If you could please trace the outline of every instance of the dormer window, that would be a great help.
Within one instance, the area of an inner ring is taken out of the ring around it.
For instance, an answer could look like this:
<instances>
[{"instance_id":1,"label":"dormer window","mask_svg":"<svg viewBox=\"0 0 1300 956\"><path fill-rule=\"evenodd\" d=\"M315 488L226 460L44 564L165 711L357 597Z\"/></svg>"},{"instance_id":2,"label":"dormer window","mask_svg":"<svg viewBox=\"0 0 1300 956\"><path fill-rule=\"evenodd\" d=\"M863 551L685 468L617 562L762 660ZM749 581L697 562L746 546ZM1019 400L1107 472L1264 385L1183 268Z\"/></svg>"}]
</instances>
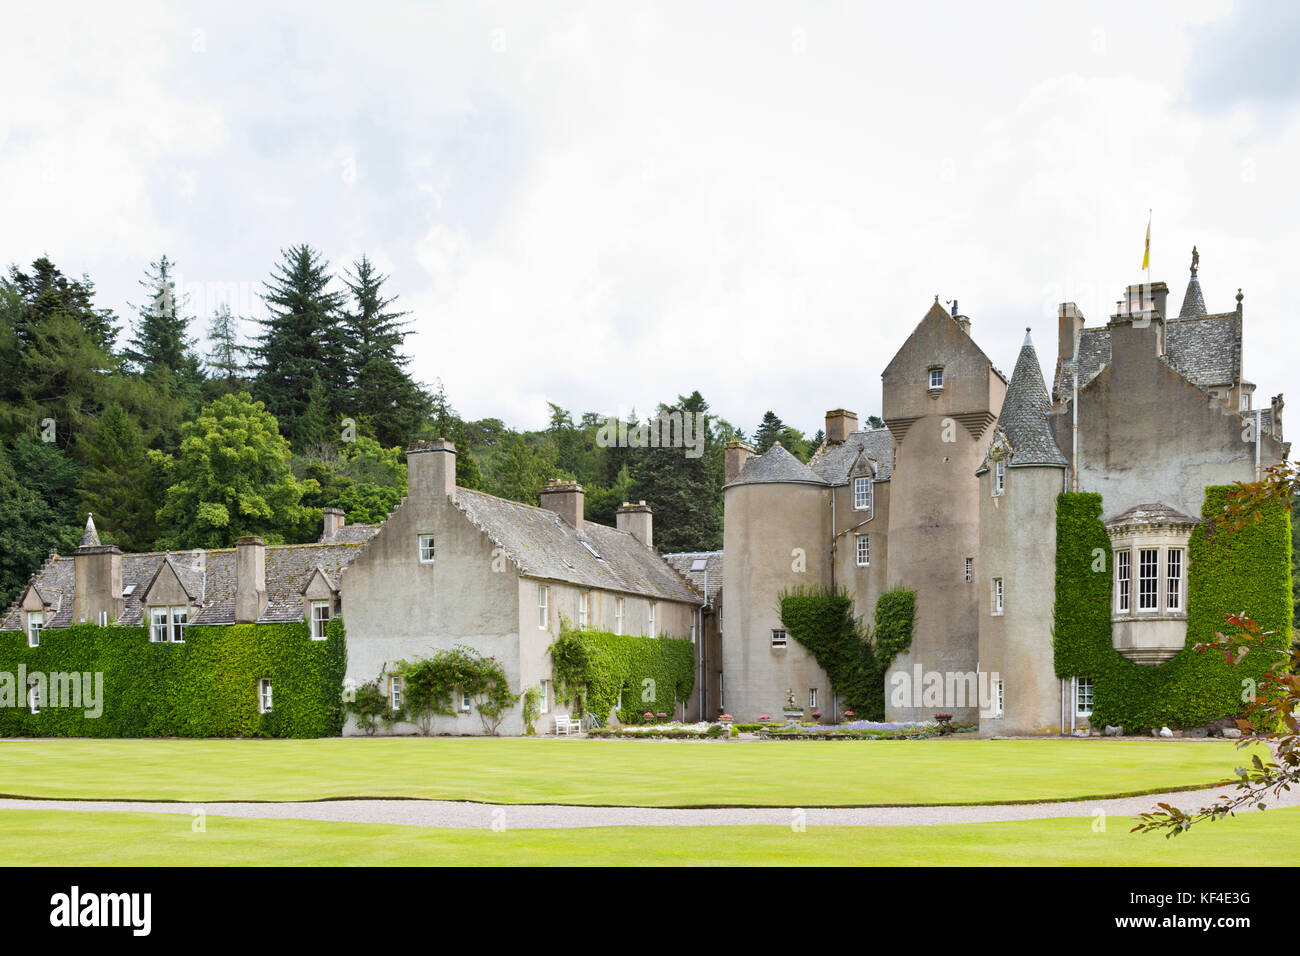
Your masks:
<instances>
[{"instance_id":1,"label":"dormer window","mask_svg":"<svg viewBox=\"0 0 1300 956\"><path fill-rule=\"evenodd\" d=\"M35 647L39 646L40 638L40 633L44 626L44 611L31 611L27 613L27 629L28 647Z\"/></svg>"},{"instance_id":2,"label":"dormer window","mask_svg":"<svg viewBox=\"0 0 1300 956\"><path fill-rule=\"evenodd\" d=\"M150 641L160 643L184 643L184 632L188 618L188 608L174 606L172 607L153 607L149 608L150 632Z\"/></svg>"},{"instance_id":3,"label":"dormer window","mask_svg":"<svg viewBox=\"0 0 1300 956\"><path fill-rule=\"evenodd\" d=\"M310 612L311 639L316 640L326 640L326 627L332 616L332 609L329 601L311 601Z\"/></svg>"},{"instance_id":4,"label":"dormer window","mask_svg":"<svg viewBox=\"0 0 1300 956\"><path fill-rule=\"evenodd\" d=\"M870 510L872 506L872 483L870 477L856 477L854 481L854 502L853 506L855 510Z\"/></svg>"},{"instance_id":5,"label":"dormer window","mask_svg":"<svg viewBox=\"0 0 1300 956\"><path fill-rule=\"evenodd\" d=\"M940 365L929 369L928 375L929 377L929 384L928 386L930 390L941 390L944 386L944 369Z\"/></svg>"}]
</instances>

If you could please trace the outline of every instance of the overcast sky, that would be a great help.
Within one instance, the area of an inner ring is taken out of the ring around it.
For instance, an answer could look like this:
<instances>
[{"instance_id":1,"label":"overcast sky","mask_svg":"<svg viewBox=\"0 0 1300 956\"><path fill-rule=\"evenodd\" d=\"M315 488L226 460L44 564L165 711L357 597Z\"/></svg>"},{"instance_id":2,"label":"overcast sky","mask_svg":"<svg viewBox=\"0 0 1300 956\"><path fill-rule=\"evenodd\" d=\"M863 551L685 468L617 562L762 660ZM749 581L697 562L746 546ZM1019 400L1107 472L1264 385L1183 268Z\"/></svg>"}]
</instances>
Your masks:
<instances>
[{"instance_id":1,"label":"overcast sky","mask_svg":"<svg viewBox=\"0 0 1300 956\"><path fill-rule=\"evenodd\" d=\"M880 371L935 298L958 299L979 345L1009 374L1027 325L1047 366L1056 356L1056 303L1076 300L1092 325L1104 323L1127 284L1138 281L1149 207L1154 209L1151 278L1168 282L1177 308L1195 243L1209 311L1230 311L1239 285L1245 291L1245 371L1263 396L1297 392L1295 286L1300 161L1300 18L1294 5L1207 2L1050 4L606 3L436 4L239 4L27 4L7 11L0 42L0 263L27 263L41 254L97 283L102 303L127 316L146 263L164 253L176 261L202 326L226 290L247 315L282 247L310 242L339 270L364 252L391 274L390 288L414 314L413 372L426 383L440 377L461 414L538 428L551 400L575 411L651 410L656 402L699 388L717 413L751 431L766 408L812 433L829 407L880 412Z\"/></svg>"}]
</instances>

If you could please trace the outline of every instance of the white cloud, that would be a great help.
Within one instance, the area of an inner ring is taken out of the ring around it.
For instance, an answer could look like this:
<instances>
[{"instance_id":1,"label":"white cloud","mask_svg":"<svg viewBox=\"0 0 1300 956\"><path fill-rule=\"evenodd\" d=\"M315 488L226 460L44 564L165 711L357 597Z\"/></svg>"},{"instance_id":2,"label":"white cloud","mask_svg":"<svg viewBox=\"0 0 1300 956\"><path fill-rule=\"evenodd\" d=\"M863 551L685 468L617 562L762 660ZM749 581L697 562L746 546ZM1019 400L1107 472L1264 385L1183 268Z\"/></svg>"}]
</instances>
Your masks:
<instances>
[{"instance_id":1,"label":"white cloud","mask_svg":"<svg viewBox=\"0 0 1300 956\"><path fill-rule=\"evenodd\" d=\"M985 351L1008 372L1028 323L1047 362L1054 353L1056 301L1073 298L1096 324L1138 272L1147 208L1154 207L1153 269L1180 302L1188 252L1197 242L1210 307L1230 309L1237 283L1247 287L1247 370L1265 393L1293 388L1291 362L1268 342L1286 339L1295 113L1270 84L1267 130L1250 102L1204 111L1187 95L1209 63L1214 33L1237 22L1220 3L1059 10L1030 4L993 19L966 4L919 10L753 3L725 5L501 4L470 9L379 5L360 18L346 5L281 9L250 24L241 11L168 5L134 23L95 7L91 21L43 10L0 44L0 76L10 90L36 70L38 82L0 127L4 254L19 262L48 250L68 271L89 270L113 306L123 309L146 260L166 250L189 276L258 286L284 245L311 241L340 269L364 250L392 274L392 288L415 313L414 370L425 381L440 377L462 413L540 426L550 399L576 411L642 408L698 387L718 412L751 429L767 407L811 432L830 406L879 411L879 372L935 296L959 298ZM194 29L203 30L204 52L193 52Z\"/></svg>"}]
</instances>

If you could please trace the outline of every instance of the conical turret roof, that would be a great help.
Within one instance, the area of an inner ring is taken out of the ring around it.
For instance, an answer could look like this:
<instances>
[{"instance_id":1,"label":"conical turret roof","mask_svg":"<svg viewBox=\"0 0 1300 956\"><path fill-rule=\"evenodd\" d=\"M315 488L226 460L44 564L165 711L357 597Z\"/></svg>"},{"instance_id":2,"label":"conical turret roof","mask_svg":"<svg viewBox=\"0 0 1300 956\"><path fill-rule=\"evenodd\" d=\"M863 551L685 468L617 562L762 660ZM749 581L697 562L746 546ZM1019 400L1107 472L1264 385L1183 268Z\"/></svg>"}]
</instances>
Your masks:
<instances>
[{"instance_id":1,"label":"conical turret roof","mask_svg":"<svg viewBox=\"0 0 1300 956\"><path fill-rule=\"evenodd\" d=\"M1052 435L1047 419L1051 404L1028 328L1026 335L1010 381L997 423L997 430L1001 432L1011 450L1010 464L1014 466L1033 465L1047 465L1066 466L1068 463Z\"/></svg>"}]
</instances>

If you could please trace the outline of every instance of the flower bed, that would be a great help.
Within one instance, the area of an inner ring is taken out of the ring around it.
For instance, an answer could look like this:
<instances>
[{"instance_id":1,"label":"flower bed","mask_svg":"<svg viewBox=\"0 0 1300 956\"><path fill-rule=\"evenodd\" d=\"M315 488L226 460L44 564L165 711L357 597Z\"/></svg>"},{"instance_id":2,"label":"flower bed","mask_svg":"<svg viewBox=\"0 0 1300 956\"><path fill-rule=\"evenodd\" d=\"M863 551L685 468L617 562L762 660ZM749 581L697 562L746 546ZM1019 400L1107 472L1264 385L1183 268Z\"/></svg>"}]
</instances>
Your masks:
<instances>
[{"instance_id":1,"label":"flower bed","mask_svg":"<svg viewBox=\"0 0 1300 956\"><path fill-rule=\"evenodd\" d=\"M728 735L727 728L720 724L704 722L690 723L671 722L659 724L641 725L630 725L626 724L592 729L587 737L607 739L725 739Z\"/></svg>"},{"instance_id":2,"label":"flower bed","mask_svg":"<svg viewBox=\"0 0 1300 956\"><path fill-rule=\"evenodd\" d=\"M924 739L945 735L954 731L974 729L976 725L967 725L945 729L939 721L907 722L876 722L862 720L835 725L813 724L794 724L762 728L758 734L762 739L835 740Z\"/></svg>"}]
</instances>

